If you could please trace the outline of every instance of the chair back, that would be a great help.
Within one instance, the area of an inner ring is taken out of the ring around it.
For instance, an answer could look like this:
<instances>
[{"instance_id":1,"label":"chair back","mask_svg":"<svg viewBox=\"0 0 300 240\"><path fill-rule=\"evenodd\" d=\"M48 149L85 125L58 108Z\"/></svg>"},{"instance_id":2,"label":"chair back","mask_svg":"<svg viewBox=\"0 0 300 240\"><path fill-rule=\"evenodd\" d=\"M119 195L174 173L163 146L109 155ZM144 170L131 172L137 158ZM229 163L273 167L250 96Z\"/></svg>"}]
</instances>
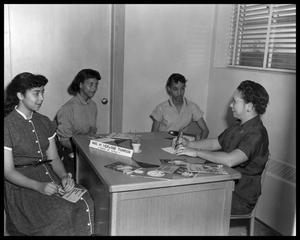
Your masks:
<instances>
[{"instance_id":1,"label":"chair back","mask_svg":"<svg viewBox=\"0 0 300 240\"><path fill-rule=\"evenodd\" d=\"M261 189L262 189L266 174L266 173L268 169L268 167L270 163L270 155L269 153L268 159L266 163L263 171L261 177Z\"/></svg>"},{"instance_id":2,"label":"chair back","mask_svg":"<svg viewBox=\"0 0 300 240\"><path fill-rule=\"evenodd\" d=\"M267 172L270 161L270 155L269 153L268 159L266 163L263 171L261 177L261 193L262 191L262 190L266 174L266 172ZM251 214L251 215L255 216L255 214L258 204L259 199L260 201L261 196L259 196L259 197Z\"/></svg>"},{"instance_id":3,"label":"chair back","mask_svg":"<svg viewBox=\"0 0 300 240\"><path fill-rule=\"evenodd\" d=\"M261 197L260 195L253 209L249 214L245 214L231 215L230 219L250 219L250 224L249 235L252 236L254 235L254 227L256 211L258 204L259 201ZM267 170L270 163L270 153L269 155L263 171L261 175L261 192L263 187L263 186Z\"/></svg>"}]
</instances>

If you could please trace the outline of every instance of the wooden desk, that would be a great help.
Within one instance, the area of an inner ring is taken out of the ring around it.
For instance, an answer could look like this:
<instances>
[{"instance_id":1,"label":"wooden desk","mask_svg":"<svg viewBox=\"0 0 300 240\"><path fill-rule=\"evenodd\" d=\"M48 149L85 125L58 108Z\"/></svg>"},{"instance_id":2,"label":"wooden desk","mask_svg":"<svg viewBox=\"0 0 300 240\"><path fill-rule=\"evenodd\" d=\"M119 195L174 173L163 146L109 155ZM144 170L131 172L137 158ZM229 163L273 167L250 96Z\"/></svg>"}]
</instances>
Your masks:
<instances>
[{"instance_id":1,"label":"wooden desk","mask_svg":"<svg viewBox=\"0 0 300 240\"><path fill-rule=\"evenodd\" d=\"M123 161L132 165L132 159L101 151L88 146L89 140L82 136L75 136L73 139L76 146L77 181L88 189L95 201L95 233L103 235L228 235L230 217L232 192L234 188L234 180L241 177L240 173L230 168L225 168L229 175L205 175L195 178L183 178L167 180L148 178L137 176L129 176L107 168L103 166L116 161ZM164 158L175 159L186 159L191 162L197 162L196 158L172 155L160 149L171 145L171 140L167 139L170 135L163 133L143 133L141 143L142 152L132 156L134 160L160 165L160 159Z\"/></svg>"}]
</instances>

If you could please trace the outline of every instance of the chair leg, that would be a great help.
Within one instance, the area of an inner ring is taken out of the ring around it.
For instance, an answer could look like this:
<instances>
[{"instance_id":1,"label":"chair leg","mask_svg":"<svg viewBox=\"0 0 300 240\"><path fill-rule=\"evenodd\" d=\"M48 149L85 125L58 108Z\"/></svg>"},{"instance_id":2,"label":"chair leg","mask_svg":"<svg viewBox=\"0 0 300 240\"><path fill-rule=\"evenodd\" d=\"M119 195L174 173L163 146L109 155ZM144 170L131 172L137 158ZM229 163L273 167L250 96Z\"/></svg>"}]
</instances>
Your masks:
<instances>
[{"instance_id":1,"label":"chair leg","mask_svg":"<svg viewBox=\"0 0 300 240\"><path fill-rule=\"evenodd\" d=\"M250 236L254 236L254 229L255 217L253 217L255 216L251 217L250 222Z\"/></svg>"}]
</instances>

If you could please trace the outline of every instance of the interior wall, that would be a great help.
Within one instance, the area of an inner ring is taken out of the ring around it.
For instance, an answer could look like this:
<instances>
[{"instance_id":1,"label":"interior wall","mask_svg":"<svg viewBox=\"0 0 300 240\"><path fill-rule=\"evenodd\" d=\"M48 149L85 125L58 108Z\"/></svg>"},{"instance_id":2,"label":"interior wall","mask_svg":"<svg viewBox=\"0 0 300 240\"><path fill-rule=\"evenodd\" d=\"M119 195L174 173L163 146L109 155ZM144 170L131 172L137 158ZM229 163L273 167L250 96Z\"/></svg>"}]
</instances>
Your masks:
<instances>
[{"instance_id":1,"label":"interior wall","mask_svg":"<svg viewBox=\"0 0 300 240\"><path fill-rule=\"evenodd\" d=\"M27 71L41 74L47 77L49 81L46 87L45 98L42 106L40 112L53 119L58 109L71 97L67 92L67 88L79 70L86 68L96 69L100 72L102 79L99 83L98 90L93 98L96 102L98 106L98 122L98 131L105 133L109 126L109 104L105 105L100 104L103 96L109 99L110 67L111 8L110 4L10 4L5 7L9 9L9 15L5 20L5 25L9 29L5 35L7 40L5 50L5 65L6 73L4 83L4 88L12 77L22 72Z\"/></svg>"},{"instance_id":2,"label":"interior wall","mask_svg":"<svg viewBox=\"0 0 300 240\"><path fill-rule=\"evenodd\" d=\"M10 65L11 67L10 61L11 63L10 54L10 40L9 42L10 36L10 31L9 16L9 12L8 5L4 5L4 59L6 60L4 66L4 79L11 79L12 77L11 69Z\"/></svg>"},{"instance_id":3,"label":"interior wall","mask_svg":"<svg viewBox=\"0 0 300 240\"><path fill-rule=\"evenodd\" d=\"M185 96L197 103L206 115L207 87L208 87L210 56L213 28L213 24L215 5L205 4L199 4L195 5L187 4L149 5L145 4L141 5L127 4L125 10L125 34L124 67L123 126L123 131L150 131L152 122L149 116L156 105L169 98L165 90L165 84L169 76L174 72L178 72L184 75L188 80Z\"/></svg>"},{"instance_id":4,"label":"interior wall","mask_svg":"<svg viewBox=\"0 0 300 240\"><path fill-rule=\"evenodd\" d=\"M207 105L207 121L210 132L209 137L217 137L228 125L232 118L232 114L229 108L229 101L234 91L241 81L249 79L257 82L264 86L269 94L270 101L266 111L262 118L269 135L269 148L271 155L271 162L283 163L279 166L290 166L292 170L296 168L295 144L296 138L295 134L296 130L296 107L295 103L296 97L296 78L295 73L291 73L261 70L250 70L235 68L229 68L225 67L227 46L228 42L228 29L230 29L230 6L218 5L217 13L218 13L214 50L214 59L209 82ZM282 175L283 169L279 169L278 174L270 172L266 177L262 197L258 207L257 216L258 218L283 234L291 235L293 226L295 207L295 186L293 182L285 181Z\"/></svg>"}]
</instances>

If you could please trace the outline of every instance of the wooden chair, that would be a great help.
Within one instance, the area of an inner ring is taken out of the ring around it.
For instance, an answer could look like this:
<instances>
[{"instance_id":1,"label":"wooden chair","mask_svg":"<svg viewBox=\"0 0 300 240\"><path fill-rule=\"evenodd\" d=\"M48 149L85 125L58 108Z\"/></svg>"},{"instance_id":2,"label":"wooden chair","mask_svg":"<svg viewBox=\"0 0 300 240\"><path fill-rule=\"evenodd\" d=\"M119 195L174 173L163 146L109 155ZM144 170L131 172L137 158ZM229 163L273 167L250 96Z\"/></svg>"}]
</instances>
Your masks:
<instances>
[{"instance_id":1,"label":"wooden chair","mask_svg":"<svg viewBox=\"0 0 300 240\"><path fill-rule=\"evenodd\" d=\"M71 172L74 180L75 180L76 173L75 158L73 151L64 147L60 142L57 135L56 134L55 138L58 154L63 163L64 166L67 172Z\"/></svg>"},{"instance_id":2,"label":"wooden chair","mask_svg":"<svg viewBox=\"0 0 300 240\"><path fill-rule=\"evenodd\" d=\"M230 220L241 219L249 219L250 221L250 225L249 234L250 236L254 236L254 226L256 213L256 209L258 205L258 201L259 201L260 197L259 198L254 208L251 213L246 214L232 215L231 214ZM267 161L264 169L261 176L261 190L263 187L263 185L265 177L268 167L270 160L270 155Z\"/></svg>"}]
</instances>

